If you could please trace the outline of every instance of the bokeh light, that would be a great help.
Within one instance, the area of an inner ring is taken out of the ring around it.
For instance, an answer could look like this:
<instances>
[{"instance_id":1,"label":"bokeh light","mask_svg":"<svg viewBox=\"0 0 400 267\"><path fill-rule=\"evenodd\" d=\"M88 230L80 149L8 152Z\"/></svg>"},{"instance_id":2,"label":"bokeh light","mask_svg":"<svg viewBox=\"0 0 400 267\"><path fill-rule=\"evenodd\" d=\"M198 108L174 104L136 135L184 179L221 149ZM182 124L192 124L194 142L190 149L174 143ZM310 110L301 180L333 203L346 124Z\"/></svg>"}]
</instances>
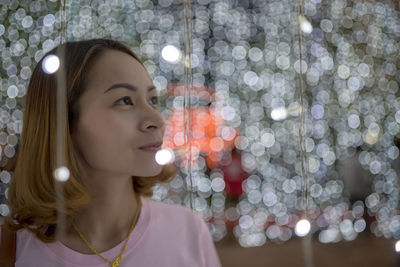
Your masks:
<instances>
[{"instance_id":1,"label":"bokeh light","mask_svg":"<svg viewBox=\"0 0 400 267\"><path fill-rule=\"evenodd\" d=\"M182 58L181 53L179 49L172 45L166 45L162 50L161 54L163 59L171 63L177 63Z\"/></svg>"},{"instance_id":2,"label":"bokeh light","mask_svg":"<svg viewBox=\"0 0 400 267\"><path fill-rule=\"evenodd\" d=\"M170 149L161 149L156 152L155 157L156 162L160 165L165 165L170 163L174 161L175 156L174 152Z\"/></svg>"},{"instance_id":3,"label":"bokeh light","mask_svg":"<svg viewBox=\"0 0 400 267\"><path fill-rule=\"evenodd\" d=\"M298 18L299 24L300 24L300 28L304 33L309 34L312 32L313 28L311 24L304 16L300 15Z\"/></svg>"},{"instance_id":4,"label":"bokeh light","mask_svg":"<svg viewBox=\"0 0 400 267\"><path fill-rule=\"evenodd\" d=\"M296 223L295 230L296 235L303 237L309 234L310 230L311 230L311 226L310 222L306 219L301 219L303 220L300 220Z\"/></svg>"},{"instance_id":5,"label":"bokeh light","mask_svg":"<svg viewBox=\"0 0 400 267\"><path fill-rule=\"evenodd\" d=\"M397 242L396 240L395 247L395 251L398 253L400 253L400 240L398 240Z\"/></svg>"},{"instance_id":6,"label":"bokeh light","mask_svg":"<svg viewBox=\"0 0 400 267\"><path fill-rule=\"evenodd\" d=\"M50 74L55 73L58 69L60 65L60 61L58 57L55 55L49 55L45 57L42 62L42 68L45 73Z\"/></svg>"},{"instance_id":7,"label":"bokeh light","mask_svg":"<svg viewBox=\"0 0 400 267\"><path fill-rule=\"evenodd\" d=\"M309 183L309 200L310 222L322 243L352 240L365 231L387 238L399 238L400 220L398 213L399 191L398 187L400 122L399 59L400 17L396 1L304 1L303 16L298 16L294 1L230 1L204 0L192 2L192 56L183 60L180 49L184 47L182 5L180 1L68 1L66 39L73 40L106 37L126 42L143 61L163 101L160 107L167 122L165 134L174 133L165 140L166 148L185 146L183 110L185 101L181 84L185 79L185 62L190 62L194 89L190 103L194 115L191 174L194 183L191 189L184 155L177 153L173 162L180 171L172 182L155 186L153 200L190 206L189 195L194 195L194 211L207 221L215 241L220 240L231 230L242 246L260 246L269 242L284 242L294 237L295 225L302 213L302 172L299 142L300 114L305 114L305 161ZM26 87L34 67L48 51L59 44L61 27L59 4L55 1L38 0L28 6L24 1L13 1L0 10L0 48L2 60L0 67L0 167L16 156L21 133ZM2 169L0 173L0 216L8 215L7 189L13 175L12 171ZM304 107L299 103L298 78L301 73L304 79ZM299 56L298 29L300 25L302 34L302 61Z\"/></svg>"},{"instance_id":8,"label":"bokeh light","mask_svg":"<svg viewBox=\"0 0 400 267\"><path fill-rule=\"evenodd\" d=\"M57 181L61 182L65 182L69 179L70 175L70 172L68 168L64 166L63 166L56 168L54 172L54 177Z\"/></svg>"}]
</instances>

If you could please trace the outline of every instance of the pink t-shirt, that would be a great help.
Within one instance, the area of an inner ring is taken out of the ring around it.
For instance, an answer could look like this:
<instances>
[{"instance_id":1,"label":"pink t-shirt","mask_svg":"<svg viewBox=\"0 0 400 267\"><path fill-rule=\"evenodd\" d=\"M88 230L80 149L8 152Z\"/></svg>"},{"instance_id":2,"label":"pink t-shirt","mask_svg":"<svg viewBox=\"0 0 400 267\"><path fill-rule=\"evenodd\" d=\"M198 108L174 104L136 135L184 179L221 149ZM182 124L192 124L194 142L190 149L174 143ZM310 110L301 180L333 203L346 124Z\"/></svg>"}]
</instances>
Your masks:
<instances>
[{"instance_id":1,"label":"pink t-shirt","mask_svg":"<svg viewBox=\"0 0 400 267\"><path fill-rule=\"evenodd\" d=\"M142 209L136 226L131 235L119 267L181 267L220 267L221 265L208 229L204 221L185 207L157 202L147 198L142 198ZM34 266L49 267L61 266L74 267L92 266L97 267L109 267L109 264L96 255L81 254L65 246L61 242L43 243L27 230L21 229L17 233L16 267L30 267ZM119 255L125 240L116 246L102 253L102 256L112 261Z\"/></svg>"}]
</instances>

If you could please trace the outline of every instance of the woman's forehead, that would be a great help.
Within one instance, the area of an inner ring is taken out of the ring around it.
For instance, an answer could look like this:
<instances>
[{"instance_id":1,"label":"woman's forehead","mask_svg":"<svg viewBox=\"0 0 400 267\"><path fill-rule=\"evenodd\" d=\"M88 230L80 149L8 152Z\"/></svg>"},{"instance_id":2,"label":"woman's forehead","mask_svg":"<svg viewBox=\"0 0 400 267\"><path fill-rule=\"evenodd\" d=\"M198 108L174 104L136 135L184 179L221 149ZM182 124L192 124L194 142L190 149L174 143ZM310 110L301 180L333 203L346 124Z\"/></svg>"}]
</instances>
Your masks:
<instances>
[{"instance_id":1,"label":"woman's forehead","mask_svg":"<svg viewBox=\"0 0 400 267\"><path fill-rule=\"evenodd\" d=\"M121 51L113 50L106 50L94 63L88 74L88 87L92 87L103 88L105 90L114 84L119 83L127 83L132 85L140 90L141 88L145 89L152 85L152 82L146 70L140 62L130 55Z\"/></svg>"}]
</instances>

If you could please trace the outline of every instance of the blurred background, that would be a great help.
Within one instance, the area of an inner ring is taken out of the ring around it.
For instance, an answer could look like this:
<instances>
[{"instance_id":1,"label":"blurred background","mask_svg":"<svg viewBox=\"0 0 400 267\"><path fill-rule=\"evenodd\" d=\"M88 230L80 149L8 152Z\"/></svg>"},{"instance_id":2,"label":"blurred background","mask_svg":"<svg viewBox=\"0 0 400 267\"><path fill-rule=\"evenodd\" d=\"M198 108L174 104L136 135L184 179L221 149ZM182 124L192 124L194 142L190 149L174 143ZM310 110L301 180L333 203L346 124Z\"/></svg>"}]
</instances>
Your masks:
<instances>
[{"instance_id":1,"label":"blurred background","mask_svg":"<svg viewBox=\"0 0 400 267\"><path fill-rule=\"evenodd\" d=\"M361 0L187 0L189 33L184 26L184 0L81 0L55 1L0 0L0 46L1 55L0 80L0 216L8 215L7 190L13 172L6 167L14 160L22 128L24 97L32 69L45 53L63 41L63 35L69 41L103 37L124 41L142 59L162 98L160 107L167 122L164 148L170 151L187 151L172 155L180 173L171 183L154 186L154 200L189 206L207 222L224 266L399 266L396 250L400 250L400 227L398 174L400 170L399 153L400 109L399 87L400 77L400 3L396 0L375 1ZM304 213L304 202L308 212Z\"/></svg>"}]
</instances>

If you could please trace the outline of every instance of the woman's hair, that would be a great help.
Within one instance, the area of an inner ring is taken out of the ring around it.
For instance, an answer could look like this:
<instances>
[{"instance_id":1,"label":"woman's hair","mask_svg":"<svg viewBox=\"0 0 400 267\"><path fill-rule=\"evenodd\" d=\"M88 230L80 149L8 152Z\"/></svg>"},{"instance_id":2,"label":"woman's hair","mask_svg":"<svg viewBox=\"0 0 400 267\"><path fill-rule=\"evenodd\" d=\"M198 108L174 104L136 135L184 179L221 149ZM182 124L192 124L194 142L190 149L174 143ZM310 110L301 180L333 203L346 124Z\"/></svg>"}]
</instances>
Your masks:
<instances>
[{"instance_id":1,"label":"woman's hair","mask_svg":"<svg viewBox=\"0 0 400 267\"><path fill-rule=\"evenodd\" d=\"M70 179L64 183L64 190L65 212L69 222L77 213L79 209L88 204L92 199L80 179L79 167L71 137L71 129L79 118L78 100L86 88L88 73L95 62L106 50L116 50L121 51L133 57L143 65L136 55L125 45L116 41L104 39L93 39L84 41L68 42L57 47L46 54L36 66L31 76L25 100L25 109L23 123L23 128L15 165L13 169L13 175L8 192L8 199L11 210L10 214L5 221L9 228L15 230L25 228L31 231L44 242L54 242L57 223L57 203L56 186L53 174L55 167L56 139L56 126L57 122L56 105L57 79L56 73L47 75L42 69L42 61L47 55L56 54L60 57L61 64L60 71L65 73L67 95L65 121L66 126L65 141L65 163L70 172ZM172 164L164 167L159 175L152 177L132 177L135 192L143 196L151 196L153 186L157 183L169 181L176 174L176 170Z\"/></svg>"}]
</instances>

